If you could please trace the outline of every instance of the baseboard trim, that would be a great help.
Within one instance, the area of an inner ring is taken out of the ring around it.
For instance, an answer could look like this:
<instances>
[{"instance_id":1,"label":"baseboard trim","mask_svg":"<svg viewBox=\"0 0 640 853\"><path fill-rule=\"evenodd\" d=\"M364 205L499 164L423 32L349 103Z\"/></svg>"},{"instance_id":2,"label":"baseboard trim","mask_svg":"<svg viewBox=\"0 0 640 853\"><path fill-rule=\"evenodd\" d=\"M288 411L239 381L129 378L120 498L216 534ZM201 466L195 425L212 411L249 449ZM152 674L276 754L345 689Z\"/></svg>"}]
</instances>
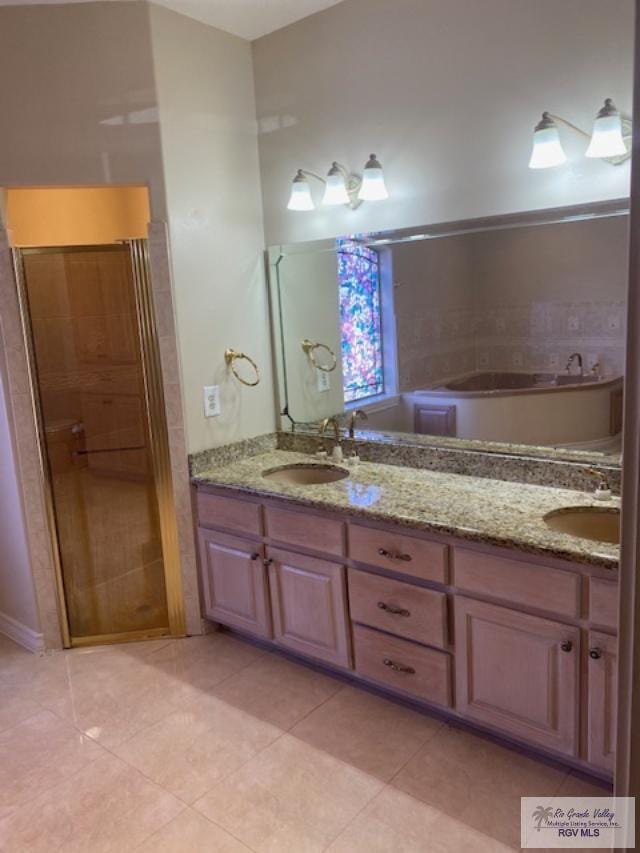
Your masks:
<instances>
[{"instance_id":1,"label":"baseboard trim","mask_svg":"<svg viewBox=\"0 0 640 853\"><path fill-rule=\"evenodd\" d=\"M28 650L34 653L42 653L45 649L43 634L35 631L12 617L0 611L0 632Z\"/></svg>"}]
</instances>

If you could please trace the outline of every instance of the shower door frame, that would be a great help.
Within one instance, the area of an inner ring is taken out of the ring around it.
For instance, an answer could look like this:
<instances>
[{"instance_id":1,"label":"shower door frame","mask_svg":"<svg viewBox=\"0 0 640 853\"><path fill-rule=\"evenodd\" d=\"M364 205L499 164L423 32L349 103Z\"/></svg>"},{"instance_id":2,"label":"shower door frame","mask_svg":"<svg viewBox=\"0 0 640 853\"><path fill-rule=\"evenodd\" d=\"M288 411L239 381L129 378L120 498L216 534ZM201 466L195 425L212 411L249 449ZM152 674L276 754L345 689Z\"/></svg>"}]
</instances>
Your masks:
<instances>
[{"instance_id":1,"label":"shower door frame","mask_svg":"<svg viewBox=\"0 0 640 853\"><path fill-rule=\"evenodd\" d=\"M63 646L67 648L132 641L164 636L185 636L185 612L166 413L156 321L152 290L147 239L133 239L107 244L13 248L12 253L22 331L27 357L29 390L35 423L39 464L43 487L43 494L54 568L58 610ZM150 446L150 455L158 510L163 560L168 619L168 627L74 637L70 630L61 553L53 494L53 488L47 452L34 343L23 259L24 255L63 252L122 251L127 247L134 288L138 333L145 397L145 409Z\"/></svg>"}]
</instances>

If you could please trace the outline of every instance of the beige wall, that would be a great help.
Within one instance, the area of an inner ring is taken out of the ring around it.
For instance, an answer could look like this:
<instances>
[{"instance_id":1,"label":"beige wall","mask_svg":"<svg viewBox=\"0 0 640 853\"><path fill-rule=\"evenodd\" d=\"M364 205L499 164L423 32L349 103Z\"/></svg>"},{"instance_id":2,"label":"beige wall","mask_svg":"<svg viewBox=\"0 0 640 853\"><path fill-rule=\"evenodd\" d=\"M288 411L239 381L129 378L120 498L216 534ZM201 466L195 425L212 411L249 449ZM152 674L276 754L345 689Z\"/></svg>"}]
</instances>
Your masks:
<instances>
[{"instance_id":1,"label":"beige wall","mask_svg":"<svg viewBox=\"0 0 640 853\"><path fill-rule=\"evenodd\" d=\"M26 528L20 491L17 478L17 463L8 409L9 391L7 374L4 359L4 346L0 329L0 470L2 474L0 478L0 630L11 631L12 627L18 630L23 627L36 634L40 634L40 625L29 561ZM19 623L12 626L11 622Z\"/></svg>"},{"instance_id":2,"label":"beige wall","mask_svg":"<svg viewBox=\"0 0 640 853\"><path fill-rule=\"evenodd\" d=\"M159 7L150 6L150 14L164 156L180 350L189 451L193 452L274 430L275 423L267 299L263 253L264 242L259 177L250 43ZM256 388L242 387L228 372L222 355L227 347L247 352L259 365L262 379ZM220 385L223 414L206 420L203 413L203 385Z\"/></svg>"},{"instance_id":3,"label":"beige wall","mask_svg":"<svg viewBox=\"0 0 640 853\"><path fill-rule=\"evenodd\" d=\"M253 42L267 244L291 242L365 231L452 220L621 197L628 194L629 164L617 167L584 158L585 141L567 131L561 134L572 163L557 170L532 171L527 168L533 127L544 109L559 113L588 130L604 98L611 95L622 109L631 112L634 0L398 0L348 0ZM328 208L303 213L286 211L290 183L298 167L324 172L334 158L359 171L371 150L378 154L384 166L391 197L387 202L363 205L359 210Z\"/></svg>"},{"instance_id":4,"label":"beige wall","mask_svg":"<svg viewBox=\"0 0 640 853\"><path fill-rule=\"evenodd\" d=\"M101 2L80 4L0 7L0 77L4 82L2 94L2 132L0 136L0 186L61 186L115 184L147 184L150 188L152 213L157 219L165 216L163 170L147 5L135 2Z\"/></svg>"}]
</instances>

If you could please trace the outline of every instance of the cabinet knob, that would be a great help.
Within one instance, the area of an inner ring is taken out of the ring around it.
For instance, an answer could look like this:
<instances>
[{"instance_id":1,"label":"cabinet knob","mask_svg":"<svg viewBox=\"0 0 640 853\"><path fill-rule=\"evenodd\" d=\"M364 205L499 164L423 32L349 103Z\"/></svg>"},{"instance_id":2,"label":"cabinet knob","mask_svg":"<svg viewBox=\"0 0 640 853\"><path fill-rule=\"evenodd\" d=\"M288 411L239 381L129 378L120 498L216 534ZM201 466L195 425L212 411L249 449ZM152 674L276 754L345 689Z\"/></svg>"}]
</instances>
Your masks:
<instances>
[{"instance_id":1,"label":"cabinet knob","mask_svg":"<svg viewBox=\"0 0 640 853\"><path fill-rule=\"evenodd\" d=\"M561 644L561 650L564 652L571 652L573 648L573 645L572 641L569 640L565 641Z\"/></svg>"},{"instance_id":2,"label":"cabinet knob","mask_svg":"<svg viewBox=\"0 0 640 853\"><path fill-rule=\"evenodd\" d=\"M378 554L391 560L395 561L399 561L410 562L412 559L411 555L398 552L390 551L384 548L378 548Z\"/></svg>"},{"instance_id":3,"label":"cabinet knob","mask_svg":"<svg viewBox=\"0 0 640 853\"><path fill-rule=\"evenodd\" d=\"M382 601L377 602L378 608L387 612L392 615L395 615L405 617L410 617L410 611L393 605L390 605Z\"/></svg>"},{"instance_id":4,"label":"cabinet knob","mask_svg":"<svg viewBox=\"0 0 640 853\"><path fill-rule=\"evenodd\" d=\"M260 554L258 552L254 552L251 556L250 559L253 561L255 561L259 559L260 558Z\"/></svg>"},{"instance_id":5,"label":"cabinet knob","mask_svg":"<svg viewBox=\"0 0 640 853\"><path fill-rule=\"evenodd\" d=\"M263 561L265 568L269 568L270 565L274 562L273 559L274 558L268 558Z\"/></svg>"},{"instance_id":6,"label":"cabinet knob","mask_svg":"<svg viewBox=\"0 0 640 853\"><path fill-rule=\"evenodd\" d=\"M591 648L589 651L589 655L591 659L596 660L600 659L602 655L601 649L596 647L595 648Z\"/></svg>"},{"instance_id":7,"label":"cabinet knob","mask_svg":"<svg viewBox=\"0 0 640 853\"><path fill-rule=\"evenodd\" d=\"M383 659L383 664L393 670L393 671L408 674L415 674L415 669L412 667L397 663L388 658Z\"/></svg>"}]
</instances>

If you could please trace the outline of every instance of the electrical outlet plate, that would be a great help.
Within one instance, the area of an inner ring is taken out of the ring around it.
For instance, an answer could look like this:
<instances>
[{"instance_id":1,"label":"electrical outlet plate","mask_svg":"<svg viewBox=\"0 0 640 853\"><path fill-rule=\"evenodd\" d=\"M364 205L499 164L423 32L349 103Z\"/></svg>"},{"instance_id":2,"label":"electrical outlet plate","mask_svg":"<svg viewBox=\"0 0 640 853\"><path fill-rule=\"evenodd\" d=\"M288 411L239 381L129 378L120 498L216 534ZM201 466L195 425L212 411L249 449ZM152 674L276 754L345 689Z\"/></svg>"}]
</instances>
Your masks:
<instances>
[{"instance_id":1,"label":"electrical outlet plate","mask_svg":"<svg viewBox=\"0 0 640 853\"><path fill-rule=\"evenodd\" d=\"M330 374L326 371L316 369L317 379L317 387L318 391L322 393L330 391Z\"/></svg>"},{"instance_id":2,"label":"electrical outlet plate","mask_svg":"<svg viewBox=\"0 0 640 853\"><path fill-rule=\"evenodd\" d=\"M203 390L204 414L206 418L218 416L221 414L219 386L205 386Z\"/></svg>"}]
</instances>

